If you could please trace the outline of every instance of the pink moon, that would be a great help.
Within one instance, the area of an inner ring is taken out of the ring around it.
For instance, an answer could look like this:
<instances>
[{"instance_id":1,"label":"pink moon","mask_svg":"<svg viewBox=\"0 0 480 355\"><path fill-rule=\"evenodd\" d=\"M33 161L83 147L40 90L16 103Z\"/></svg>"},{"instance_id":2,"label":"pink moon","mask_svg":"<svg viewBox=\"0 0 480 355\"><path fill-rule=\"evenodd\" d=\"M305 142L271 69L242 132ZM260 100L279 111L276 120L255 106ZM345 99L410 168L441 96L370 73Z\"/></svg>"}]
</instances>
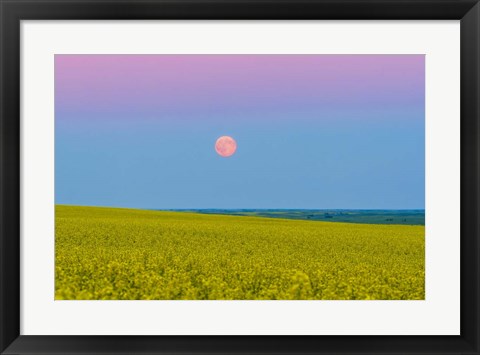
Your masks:
<instances>
[{"instance_id":1,"label":"pink moon","mask_svg":"<svg viewBox=\"0 0 480 355\"><path fill-rule=\"evenodd\" d=\"M235 140L232 137L228 136L223 136L218 138L215 145L215 149L218 154L223 157L229 157L234 154L237 148L237 144Z\"/></svg>"}]
</instances>

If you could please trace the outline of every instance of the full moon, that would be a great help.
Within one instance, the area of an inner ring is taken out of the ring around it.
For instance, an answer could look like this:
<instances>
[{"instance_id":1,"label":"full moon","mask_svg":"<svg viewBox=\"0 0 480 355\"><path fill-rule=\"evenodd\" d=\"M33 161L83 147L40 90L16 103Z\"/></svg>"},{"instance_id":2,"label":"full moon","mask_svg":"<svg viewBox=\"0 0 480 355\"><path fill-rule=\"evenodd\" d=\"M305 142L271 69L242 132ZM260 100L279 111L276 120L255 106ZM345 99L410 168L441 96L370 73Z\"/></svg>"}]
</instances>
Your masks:
<instances>
[{"instance_id":1,"label":"full moon","mask_svg":"<svg viewBox=\"0 0 480 355\"><path fill-rule=\"evenodd\" d=\"M228 136L222 136L217 139L215 146L215 149L218 154L223 157L229 157L234 154L237 148L237 144L235 140L232 137Z\"/></svg>"}]
</instances>

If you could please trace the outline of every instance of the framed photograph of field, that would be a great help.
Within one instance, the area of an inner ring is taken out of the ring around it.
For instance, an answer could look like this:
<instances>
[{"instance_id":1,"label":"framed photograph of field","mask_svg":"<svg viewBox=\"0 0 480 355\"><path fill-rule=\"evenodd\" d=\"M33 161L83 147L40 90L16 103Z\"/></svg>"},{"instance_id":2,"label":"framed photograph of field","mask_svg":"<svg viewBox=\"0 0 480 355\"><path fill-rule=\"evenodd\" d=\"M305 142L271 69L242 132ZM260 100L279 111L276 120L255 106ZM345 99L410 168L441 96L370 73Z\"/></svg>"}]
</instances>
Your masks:
<instances>
[{"instance_id":1,"label":"framed photograph of field","mask_svg":"<svg viewBox=\"0 0 480 355\"><path fill-rule=\"evenodd\" d=\"M406 300L425 299L425 172L425 55L241 55L55 55L55 299L60 300L179 300Z\"/></svg>"},{"instance_id":2,"label":"framed photograph of field","mask_svg":"<svg viewBox=\"0 0 480 355\"><path fill-rule=\"evenodd\" d=\"M100 354L301 353L383 354L406 353L479 354L478 174L480 5L475 0L377 1L199 1L26 1L1 0L1 202L1 243L0 354Z\"/></svg>"}]
</instances>

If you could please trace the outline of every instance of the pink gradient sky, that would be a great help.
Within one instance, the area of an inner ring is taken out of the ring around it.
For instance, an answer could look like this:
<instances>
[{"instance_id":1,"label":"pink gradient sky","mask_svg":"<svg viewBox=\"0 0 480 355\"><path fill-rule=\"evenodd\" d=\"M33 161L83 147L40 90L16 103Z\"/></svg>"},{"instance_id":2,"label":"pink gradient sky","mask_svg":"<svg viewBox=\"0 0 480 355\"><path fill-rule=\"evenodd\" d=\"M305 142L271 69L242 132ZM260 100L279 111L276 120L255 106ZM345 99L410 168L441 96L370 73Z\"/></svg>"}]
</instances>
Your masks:
<instances>
[{"instance_id":1,"label":"pink gradient sky","mask_svg":"<svg viewBox=\"0 0 480 355\"><path fill-rule=\"evenodd\" d=\"M207 114L240 110L246 113L256 113L271 112L279 107L283 110L313 110L323 108L362 110L371 107L378 109L393 110L405 107L420 106L424 105L424 56L384 55L162 55L55 55L55 68L56 111L65 115L58 116L59 121L73 118L67 113L141 113L147 115L175 115L179 118L192 117L199 113Z\"/></svg>"}]
</instances>

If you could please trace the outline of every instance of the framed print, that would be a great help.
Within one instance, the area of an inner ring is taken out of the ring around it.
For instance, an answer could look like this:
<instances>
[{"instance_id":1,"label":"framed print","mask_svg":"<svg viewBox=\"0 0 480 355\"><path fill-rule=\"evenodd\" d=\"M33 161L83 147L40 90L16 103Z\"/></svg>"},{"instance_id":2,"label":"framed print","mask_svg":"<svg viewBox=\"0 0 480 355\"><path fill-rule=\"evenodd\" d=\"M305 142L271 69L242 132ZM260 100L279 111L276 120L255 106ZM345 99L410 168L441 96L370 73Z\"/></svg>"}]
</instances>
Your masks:
<instances>
[{"instance_id":1,"label":"framed print","mask_svg":"<svg viewBox=\"0 0 480 355\"><path fill-rule=\"evenodd\" d=\"M479 6L476 1L322 1L149 1L1 1L1 122L2 126L1 221L1 354L92 353L413 353L479 354L478 293L478 126Z\"/></svg>"}]
</instances>

